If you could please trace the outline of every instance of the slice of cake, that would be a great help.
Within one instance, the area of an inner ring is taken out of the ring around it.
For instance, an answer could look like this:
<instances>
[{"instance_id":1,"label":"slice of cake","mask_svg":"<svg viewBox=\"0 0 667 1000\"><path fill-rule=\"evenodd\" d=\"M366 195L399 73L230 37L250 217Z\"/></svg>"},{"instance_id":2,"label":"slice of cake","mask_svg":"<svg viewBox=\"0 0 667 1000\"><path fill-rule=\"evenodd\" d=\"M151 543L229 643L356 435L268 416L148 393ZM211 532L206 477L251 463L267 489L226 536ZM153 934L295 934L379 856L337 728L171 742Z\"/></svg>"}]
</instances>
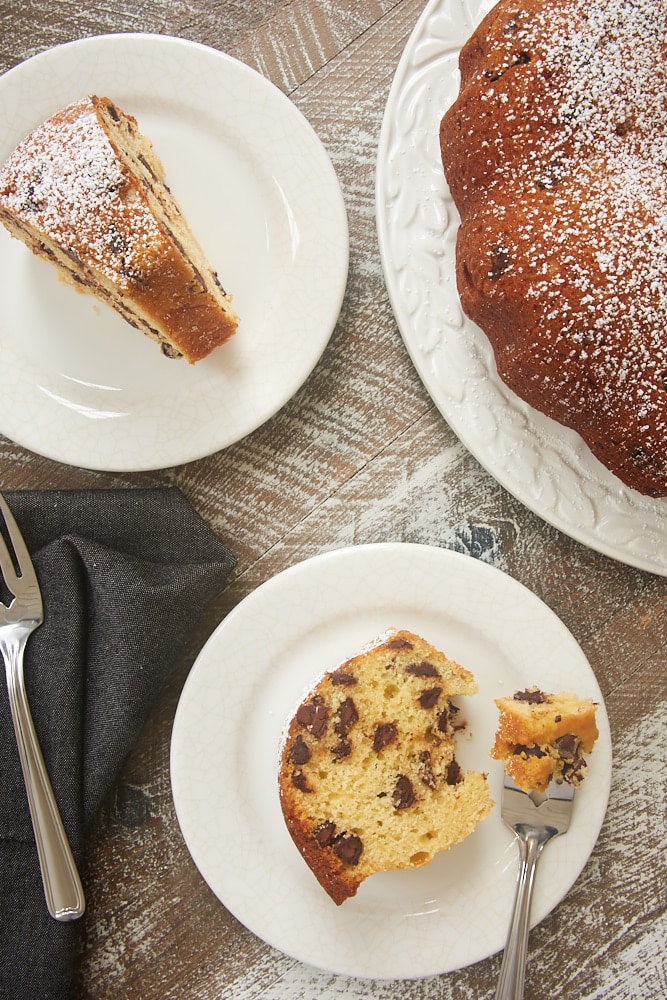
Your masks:
<instances>
[{"instance_id":1,"label":"slice of cake","mask_svg":"<svg viewBox=\"0 0 667 1000\"><path fill-rule=\"evenodd\" d=\"M304 859L324 889L338 905L355 894L362 881L376 872L422 866L442 851L465 839L493 807L484 773L462 771L455 757L454 733L461 726L454 696L476 694L477 686L472 674L413 633L395 630L325 676L302 702L289 724L281 760L279 778L280 799L287 828Z\"/></svg>"},{"instance_id":2,"label":"slice of cake","mask_svg":"<svg viewBox=\"0 0 667 1000\"><path fill-rule=\"evenodd\" d=\"M491 757L503 761L505 771L523 791L544 791L551 780L566 781L576 786L583 780L587 765L583 753L590 753L598 736L598 731L595 719L597 704L569 693L549 694L534 688L518 691L512 697L497 699L496 704L499 710L499 722Z\"/></svg>"},{"instance_id":3,"label":"slice of cake","mask_svg":"<svg viewBox=\"0 0 667 1000\"><path fill-rule=\"evenodd\" d=\"M136 120L106 97L90 96L61 110L29 134L18 146L0 170L0 219L12 235L26 243L35 254L56 264L62 277L108 303L126 320L160 344L164 354L196 363L233 335L239 320L210 263L193 235L165 181L164 169L149 140L138 131Z\"/></svg>"}]
</instances>

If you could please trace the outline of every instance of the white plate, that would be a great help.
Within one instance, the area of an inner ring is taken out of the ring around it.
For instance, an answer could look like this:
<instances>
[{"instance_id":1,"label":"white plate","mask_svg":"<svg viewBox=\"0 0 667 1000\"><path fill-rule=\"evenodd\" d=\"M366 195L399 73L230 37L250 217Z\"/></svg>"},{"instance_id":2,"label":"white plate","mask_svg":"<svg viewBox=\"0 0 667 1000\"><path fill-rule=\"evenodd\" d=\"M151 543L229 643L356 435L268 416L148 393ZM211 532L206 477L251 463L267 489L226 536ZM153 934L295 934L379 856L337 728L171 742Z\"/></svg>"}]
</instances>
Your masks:
<instances>
[{"instance_id":1,"label":"white plate","mask_svg":"<svg viewBox=\"0 0 667 1000\"><path fill-rule=\"evenodd\" d=\"M579 791L570 832L549 845L541 860L532 913L537 923L559 902L582 870L597 839L607 806L611 771L611 747L608 720L597 682L581 649L559 619L534 594L497 569L466 556L439 548L401 543L354 547L330 552L289 568L254 591L219 626L200 654L185 685L175 718L171 750L171 782L178 819L191 856L214 893L244 925L270 944L307 963L336 973L375 978L415 978L463 967L502 949L508 925L518 864L517 849L496 807L468 839L420 870L377 874L362 884L357 896L337 908L321 888L293 844L283 822L277 787L279 753L284 728L304 694L322 672L332 668L390 627L412 629L473 671L481 688L478 696L463 700L462 712L469 724L456 753L463 766L488 772L493 800L500 802L503 766L488 757L498 719L493 699L535 683L551 690L570 690L597 700L600 737L589 759L588 775Z\"/></svg>"},{"instance_id":2,"label":"white plate","mask_svg":"<svg viewBox=\"0 0 667 1000\"><path fill-rule=\"evenodd\" d=\"M61 107L91 92L109 96L134 116L164 162L168 182L233 301L242 321L234 338L196 366L165 358L157 347L104 305L60 282L54 267L36 258L0 226L0 268L3 278L0 317L3 388L0 398L0 431L25 447L63 462L98 469L127 471L166 467L195 459L232 444L270 418L304 382L324 350L338 317L348 273L348 228L340 187L327 153L308 122L286 96L251 68L215 50L184 40L160 36L119 34L79 40L50 50L24 62L0 78L0 162L27 133Z\"/></svg>"},{"instance_id":3,"label":"white plate","mask_svg":"<svg viewBox=\"0 0 667 1000\"><path fill-rule=\"evenodd\" d=\"M397 322L411 358L440 412L473 455L506 489L545 520L587 546L630 565L667 576L667 500L651 500L627 488L597 461L578 435L532 409L505 387L497 374L493 352L483 332L462 314L455 282L455 240L460 218L450 197L441 164L438 134L440 119L459 93L458 51L492 4L491 0L430 0L409 40L399 64L386 107L378 154L376 193L379 242L386 281Z\"/></svg>"}]
</instances>

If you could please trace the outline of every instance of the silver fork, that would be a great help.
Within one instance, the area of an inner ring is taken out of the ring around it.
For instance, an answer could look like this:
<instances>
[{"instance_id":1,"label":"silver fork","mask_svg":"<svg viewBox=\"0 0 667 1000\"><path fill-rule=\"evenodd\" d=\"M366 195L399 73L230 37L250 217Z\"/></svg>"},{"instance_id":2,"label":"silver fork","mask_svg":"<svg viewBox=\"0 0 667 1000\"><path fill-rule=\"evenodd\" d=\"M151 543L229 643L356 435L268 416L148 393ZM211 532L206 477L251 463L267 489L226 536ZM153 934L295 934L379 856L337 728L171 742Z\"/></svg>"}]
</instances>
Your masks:
<instances>
[{"instance_id":1,"label":"silver fork","mask_svg":"<svg viewBox=\"0 0 667 1000\"><path fill-rule=\"evenodd\" d=\"M12 598L7 604L0 600L0 647L5 663L10 706L35 837L47 905L50 914L57 920L67 921L79 918L85 910L85 899L80 879L61 819L35 731L26 694L23 671L23 655L29 637L43 622L42 600L36 575L25 543L4 498L0 494L0 514L6 525L7 541L0 532L0 569L5 586ZM13 555L6 542L12 542Z\"/></svg>"},{"instance_id":2,"label":"silver fork","mask_svg":"<svg viewBox=\"0 0 667 1000\"><path fill-rule=\"evenodd\" d=\"M509 776L505 776L501 810L503 821L515 834L519 848L520 863L513 909L495 1000L520 1000L523 996L531 901L537 864L544 846L553 838L566 832L569 828L575 789L570 783L552 781L544 793L527 793L518 788Z\"/></svg>"}]
</instances>

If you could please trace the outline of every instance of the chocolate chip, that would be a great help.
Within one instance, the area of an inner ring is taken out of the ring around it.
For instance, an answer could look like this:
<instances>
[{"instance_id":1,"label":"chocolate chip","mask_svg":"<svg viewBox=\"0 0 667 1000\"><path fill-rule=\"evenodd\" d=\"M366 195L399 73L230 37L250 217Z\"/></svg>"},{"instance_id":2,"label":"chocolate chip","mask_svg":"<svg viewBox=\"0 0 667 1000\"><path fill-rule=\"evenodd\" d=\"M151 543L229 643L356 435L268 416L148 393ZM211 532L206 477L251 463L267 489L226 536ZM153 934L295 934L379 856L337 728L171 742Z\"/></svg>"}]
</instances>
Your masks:
<instances>
[{"instance_id":1,"label":"chocolate chip","mask_svg":"<svg viewBox=\"0 0 667 1000\"><path fill-rule=\"evenodd\" d=\"M43 210L46 204L43 200L39 200L34 197L35 193L35 185L32 183L27 183L20 206L20 210L27 212L37 212Z\"/></svg>"},{"instance_id":2,"label":"chocolate chip","mask_svg":"<svg viewBox=\"0 0 667 1000\"><path fill-rule=\"evenodd\" d=\"M162 342L160 346L161 352L167 357L173 359L179 358L183 355L178 350L171 345L167 344L166 342Z\"/></svg>"},{"instance_id":3,"label":"chocolate chip","mask_svg":"<svg viewBox=\"0 0 667 1000\"><path fill-rule=\"evenodd\" d=\"M298 723L306 728L309 728L313 721L315 714L315 706L309 703L305 703L300 705L296 713L296 718Z\"/></svg>"},{"instance_id":4,"label":"chocolate chip","mask_svg":"<svg viewBox=\"0 0 667 1000\"><path fill-rule=\"evenodd\" d=\"M155 173L152 167L148 161L140 152L137 156L138 160L142 163L145 168L155 182L159 183L159 179Z\"/></svg>"},{"instance_id":5,"label":"chocolate chip","mask_svg":"<svg viewBox=\"0 0 667 1000\"><path fill-rule=\"evenodd\" d=\"M319 825L315 831L315 836L318 843L321 847L326 847L330 845L334 839L335 835L335 825L333 821L328 820Z\"/></svg>"},{"instance_id":6,"label":"chocolate chip","mask_svg":"<svg viewBox=\"0 0 667 1000\"><path fill-rule=\"evenodd\" d=\"M544 190L551 190L560 184L565 176L565 167L563 162L560 158L555 158L543 169L536 182L538 187Z\"/></svg>"},{"instance_id":7,"label":"chocolate chip","mask_svg":"<svg viewBox=\"0 0 667 1000\"><path fill-rule=\"evenodd\" d=\"M145 276L141 270L125 264L123 264L119 269L119 273L129 281L141 286L145 281Z\"/></svg>"},{"instance_id":8,"label":"chocolate chip","mask_svg":"<svg viewBox=\"0 0 667 1000\"><path fill-rule=\"evenodd\" d=\"M226 295L226 292L221 282L217 273L212 270L211 275L216 285L223 294Z\"/></svg>"},{"instance_id":9,"label":"chocolate chip","mask_svg":"<svg viewBox=\"0 0 667 1000\"><path fill-rule=\"evenodd\" d=\"M393 804L396 810L401 810L410 807L415 801L415 795L411 781L406 775L400 775L397 780L392 796Z\"/></svg>"},{"instance_id":10,"label":"chocolate chip","mask_svg":"<svg viewBox=\"0 0 667 1000\"><path fill-rule=\"evenodd\" d=\"M439 732L446 734L450 732L451 726L451 716L450 711L453 706L449 705L443 709L438 716L437 723L437 728Z\"/></svg>"},{"instance_id":11,"label":"chocolate chip","mask_svg":"<svg viewBox=\"0 0 667 1000\"><path fill-rule=\"evenodd\" d=\"M638 468L643 469L656 463L656 455L646 450L641 446L638 446L633 448L630 455L632 461Z\"/></svg>"},{"instance_id":12,"label":"chocolate chip","mask_svg":"<svg viewBox=\"0 0 667 1000\"><path fill-rule=\"evenodd\" d=\"M327 727L329 715L329 708L324 703L320 696L315 696L311 702L305 703L299 706L296 715L297 722L309 731L317 739L321 738L324 734Z\"/></svg>"},{"instance_id":13,"label":"chocolate chip","mask_svg":"<svg viewBox=\"0 0 667 1000\"><path fill-rule=\"evenodd\" d=\"M373 750L378 753L387 746L394 742L397 738L398 734L397 726L393 723L381 723L376 726L373 742Z\"/></svg>"},{"instance_id":14,"label":"chocolate chip","mask_svg":"<svg viewBox=\"0 0 667 1000\"><path fill-rule=\"evenodd\" d=\"M208 290L206 283L200 271L192 264L193 278L188 284L189 288L196 294L207 292Z\"/></svg>"},{"instance_id":15,"label":"chocolate chip","mask_svg":"<svg viewBox=\"0 0 667 1000\"><path fill-rule=\"evenodd\" d=\"M295 787L305 793L309 793L313 790L308 786L306 778L302 771L295 769L292 773L292 782Z\"/></svg>"},{"instance_id":16,"label":"chocolate chip","mask_svg":"<svg viewBox=\"0 0 667 1000\"><path fill-rule=\"evenodd\" d=\"M549 700L544 693L537 689L526 689L523 691L518 691L514 693L513 700L527 702L533 704L540 704L545 703Z\"/></svg>"},{"instance_id":17,"label":"chocolate chip","mask_svg":"<svg viewBox=\"0 0 667 1000\"><path fill-rule=\"evenodd\" d=\"M579 738L573 734L566 734L554 740L554 745L561 756L573 758L577 756L581 742Z\"/></svg>"},{"instance_id":18,"label":"chocolate chip","mask_svg":"<svg viewBox=\"0 0 667 1000\"><path fill-rule=\"evenodd\" d=\"M55 253L43 243L40 243L40 253L48 257L49 259L58 263L58 259ZM24 231L22 227L17 227Z\"/></svg>"},{"instance_id":19,"label":"chocolate chip","mask_svg":"<svg viewBox=\"0 0 667 1000\"><path fill-rule=\"evenodd\" d=\"M445 777L446 783L451 786L458 784L463 780L462 772L459 764L455 759L453 759L447 766Z\"/></svg>"},{"instance_id":20,"label":"chocolate chip","mask_svg":"<svg viewBox=\"0 0 667 1000\"><path fill-rule=\"evenodd\" d=\"M111 223L108 228L105 238L105 241L113 253L120 255L126 251L128 247L128 240L124 237L113 223Z\"/></svg>"},{"instance_id":21,"label":"chocolate chip","mask_svg":"<svg viewBox=\"0 0 667 1000\"><path fill-rule=\"evenodd\" d=\"M311 752L308 746L305 742L300 734L298 734L292 745L289 755L290 762L296 765L302 765L308 762L311 757Z\"/></svg>"},{"instance_id":22,"label":"chocolate chip","mask_svg":"<svg viewBox=\"0 0 667 1000\"><path fill-rule=\"evenodd\" d=\"M352 698L348 697L341 704L338 711L338 718L334 725L334 729L336 733L342 736L346 735L351 727L358 721L359 716L354 702Z\"/></svg>"},{"instance_id":23,"label":"chocolate chip","mask_svg":"<svg viewBox=\"0 0 667 1000\"><path fill-rule=\"evenodd\" d=\"M342 669L339 669L331 673L331 681L333 685L340 686L352 686L357 684L357 679L354 675L347 672Z\"/></svg>"},{"instance_id":24,"label":"chocolate chip","mask_svg":"<svg viewBox=\"0 0 667 1000\"><path fill-rule=\"evenodd\" d=\"M351 744L348 738L342 738L337 745L331 748L332 754L339 759L347 758L351 753Z\"/></svg>"},{"instance_id":25,"label":"chocolate chip","mask_svg":"<svg viewBox=\"0 0 667 1000\"><path fill-rule=\"evenodd\" d=\"M577 757L574 761L566 762L563 766L563 778L570 783L575 784L579 784L583 779L587 764L583 757Z\"/></svg>"},{"instance_id":26,"label":"chocolate chip","mask_svg":"<svg viewBox=\"0 0 667 1000\"><path fill-rule=\"evenodd\" d=\"M529 746L519 744L513 749L513 754L518 756L542 758L547 755L545 751L541 749L541 747L535 744Z\"/></svg>"},{"instance_id":27,"label":"chocolate chip","mask_svg":"<svg viewBox=\"0 0 667 1000\"><path fill-rule=\"evenodd\" d=\"M418 677L439 677L440 675L436 667L428 661L414 662L406 666L406 672Z\"/></svg>"},{"instance_id":28,"label":"chocolate chip","mask_svg":"<svg viewBox=\"0 0 667 1000\"><path fill-rule=\"evenodd\" d=\"M509 266L511 258L508 250L500 246L497 246L492 249L490 254L491 258L491 270L487 273L491 281L495 281L499 279Z\"/></svg>"},{"instance_id":29,"label":"chocolate chip","mask_svg":"<svg viewBox=\"0 0 667 1000\"><path fill-rule=\"evenodd\" d=\"M386 644L386 648L397 650L413 649L414 647L410 641L396 636L395 638L388 640Z\"/></svg>"},{"instance_id":30,"label":"chocolate chip","mask_svg":"<svg viewBox=\"0 0 667 1000\"><path fill-rule=\"evenodd\" d=\"M316 710L314 719L310 729L313 736L318 739L324 735L327 727L329 715L329 708L325 705L319 705Z\"/></svg>"},{"instance_id":31,"label":"chocolate chip","mask_svg":"<svg viewBox=\"0 0 667 1000\"><path fill-rule=\"evenodd\" d=\"M62 252L75 264L79 267L81 267L82 263L80 258L76 252L72 249L65 246L61 246Z\"/></svg>"},{"instance_id":32,"label":"chocolate chip","mask_svg":"<svg viewBox=\"0 0 667 1000\"><path fill-rule=\"evenodd\" d=\"M635 121L632 115L630 115L617 122L614 128L615 134L622 137L628 134L635 126Z\"/></svg>"},{"instance_id":33,"label":"chocolate chip","mask_svg":"<svg viewBox=\"0 0 667 1000\"><path fill-rule=\"evenodd\" d=\"M346 864L355 865L358 863L363 850L363 845L361 840L357 835L344 833L341 837L336 840L334 847L335 854Z\"/></svg>"},{"instance_id":34,"label":"chocolate chip","mask_svg":"<svg viewBox=\"0 0 667 1000\"><path fill-rule=\"evenodd\" d=\"M419 776L423 784L432 789L435 789L436 785L436 780L432 768L431 755L429 751L422 751L419 756L420 763Z\"/></svg>"},{"instance_id":35,"label":"chocolate chip","mask_svg":"<svg viewBox=\"0 0 667 1000\"><path fill-rule=\"evenodd\" d=\"M528 64L531 60L531 54L525 51L520 51L513 54L505 63L494 69L488 69L484 71L484 76L488 79L494 82L501 78L508 70L514 66Z\"/></svg>"},{"instance_id":36,"label":"chocolate chip","mask_svg":"<svg viewBox=\"0 0 667 1000\"><path fill-rule=\"evenodd\" d=\"M442 687L434 687L423 691L420 695L418 699L420 706L425 709L432 709L437 703L442 691Z\"/></svg>"}]
</instances>

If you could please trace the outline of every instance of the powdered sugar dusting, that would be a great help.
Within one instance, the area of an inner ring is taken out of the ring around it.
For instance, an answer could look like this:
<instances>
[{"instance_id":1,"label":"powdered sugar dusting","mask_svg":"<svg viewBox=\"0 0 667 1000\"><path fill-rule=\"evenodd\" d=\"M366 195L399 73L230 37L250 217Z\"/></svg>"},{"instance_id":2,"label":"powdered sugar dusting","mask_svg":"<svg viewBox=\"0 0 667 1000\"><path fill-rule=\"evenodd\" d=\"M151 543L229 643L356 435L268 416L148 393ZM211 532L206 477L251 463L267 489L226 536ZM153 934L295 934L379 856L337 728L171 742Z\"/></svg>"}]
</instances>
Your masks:
<instances>
[{"instance_id":1,"label":"powdered sugar dusting","mask_svg":"<svg viewBox=\"0 0 667 1000\"><path fill-rule=\"evenodd\" d=\"M479 98L464 105L465 140L472 148L468 162L469 177L461 195L472 209L477 244L486 261L482 279L488 314L507 309L507 298L514 296L510 322L518 329L526 319L531 337L505 345L506 359L497 351L499 371L524 396L559 420L577 427L590 443L596 437L592 407L626 427L625 460L651 479L657 492L667 492L667 193L667 71L667 5L664 0L529 0L521 6L499 3L471 84ZM551 408L539 403L546 390L558 398Z\"/></svg>"},{"instance_id":2,"label":"powdered sugar dusting","mask_svg":"<svg viewBox=\"0 0 667 1000\"><path fill-rule=\"evenodd\" d=\"M0 175L0 203L16 216L54 239L75 264L84 257L93 267L122 288L138 275L147 252L161 237L157 224L134 186L128 183L127 174L99 123L92 102L85 99L64 109L45 122L20 143L5 164Z\"/></svg>"},{"instance_id":3,"label":"powdered sugar dusting","mask_svg":"<svg viewBox=\"0 0 667 1000\"><path fill-rule=\"evenodd\" d=\"M554 188L573 174L581 187L590 186L589 211L601 213L591 221L612 235L594 254L600 272L651 292L641 304L664 316L667 288L665 281L667 203L664 184L667 159L667 108L657 69L664 59L667 36L664 4L651 0L598 0L577 5L581 28L570 31L571 19L546 6L527 34L534 46L540 38L550 39L544 50L544 72L564 79L558 112L559 135L544 148L551 158L550 164L541 164L543 172L539 182L547 187L552 176ZM567 214L568 195L555 198L559 213ZM560 226L553 238L565 243L568 235ZM588 275L580 274L581 290L587 291ZM613 315L619 309L618 301L606 301ZM595 325L606 325L602 315Z\"/></svg>"}]
</instances>

